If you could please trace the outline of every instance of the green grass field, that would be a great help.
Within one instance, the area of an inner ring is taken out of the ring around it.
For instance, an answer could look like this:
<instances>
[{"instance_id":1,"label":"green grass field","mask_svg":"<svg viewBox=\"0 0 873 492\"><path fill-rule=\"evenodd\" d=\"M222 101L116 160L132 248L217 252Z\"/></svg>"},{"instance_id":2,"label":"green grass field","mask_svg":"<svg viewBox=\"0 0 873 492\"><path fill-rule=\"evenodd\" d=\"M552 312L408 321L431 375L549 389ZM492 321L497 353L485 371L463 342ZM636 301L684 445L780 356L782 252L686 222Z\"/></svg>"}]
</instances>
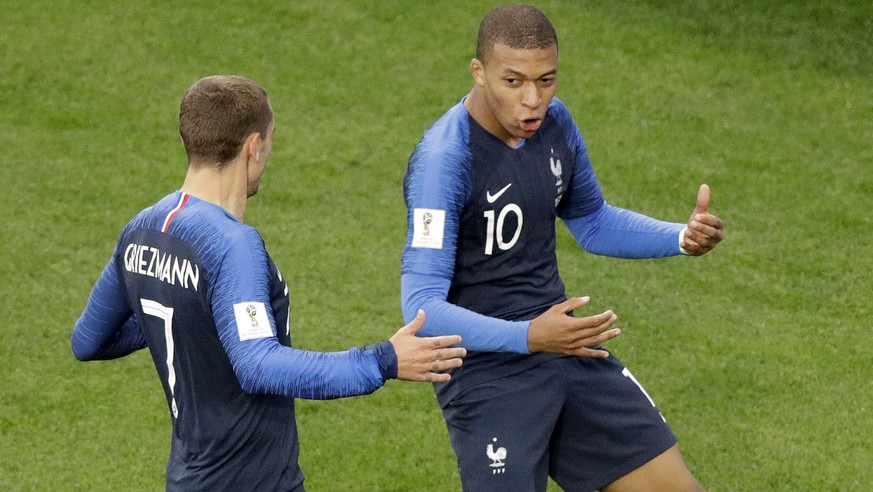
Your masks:
<instances>
[{"instance_id":1,"label":"green grass field","mask_svg":"<svg viewBox=\"0 0 873 492\"><path fill-rule=\"evenodd\" d=\"M133 214L180 185L187 165L177 132L178 103L185 90L203 74L232 73L252 77L269 90L278 126L267 177L246 218L260 230L291 288L293 340L303 349L338 350L387 338L399 325L399 256L406 234L401 182L409 154L425 128L468 90L477 22L495 2L194 2L170 8L165 2L7 0L0 11L0 212L0 490L162 490L170 430L165 401L147 352L107 363L77 363L68 344L71 329L121 229ZM560 92L580 125L609 202L676 222L688 219L699 183L712 185L713 211L727 222L727 239L708 257L631 262L581 253L563 226L559 226L559 255L569 295L592 295L594 309L615 308L625 334L609 344L647 388L675 430L692 472L712 491L873 491L873 336L871 332L873 152L873 5L859 1L539 1L561 37ZM453 453L430 386L391 382L371 397L298 404L303 464L310 491L458 491Z\"/></svg>"}]
</instances>

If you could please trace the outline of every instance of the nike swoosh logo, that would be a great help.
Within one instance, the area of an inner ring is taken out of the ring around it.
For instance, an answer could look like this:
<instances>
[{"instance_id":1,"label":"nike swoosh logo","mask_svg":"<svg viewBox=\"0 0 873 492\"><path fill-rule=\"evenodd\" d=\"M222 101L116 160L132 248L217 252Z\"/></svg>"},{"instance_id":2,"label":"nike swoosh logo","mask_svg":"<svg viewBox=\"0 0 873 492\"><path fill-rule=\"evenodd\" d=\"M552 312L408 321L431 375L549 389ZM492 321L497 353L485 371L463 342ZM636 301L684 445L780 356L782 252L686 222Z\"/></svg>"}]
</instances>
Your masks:
<instances>
[{"instance_id":1,"label":"nike swoosh logo","mask_svg":"<svg viewBox=\"0 0 873 492\"><path fill-rule=\"evenodd\" d=\"M494 203L502 194L508 190L512 183L509 183L503 188L499 191L493 195L490 192L486 191L486 199L488 203Z\"/></svg>"}]
</instances>

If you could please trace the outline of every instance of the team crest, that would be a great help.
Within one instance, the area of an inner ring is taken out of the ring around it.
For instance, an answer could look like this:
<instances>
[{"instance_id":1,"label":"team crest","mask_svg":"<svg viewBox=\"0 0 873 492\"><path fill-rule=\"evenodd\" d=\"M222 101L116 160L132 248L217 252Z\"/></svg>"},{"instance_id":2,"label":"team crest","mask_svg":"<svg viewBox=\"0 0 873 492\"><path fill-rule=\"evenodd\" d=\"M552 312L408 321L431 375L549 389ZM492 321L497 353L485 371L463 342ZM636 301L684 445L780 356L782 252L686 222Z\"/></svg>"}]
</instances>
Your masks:
<instances>
[{"instance_id":1,"label":"team crest","mask_svg":"<svg viewBox=\"0 0 873 492\"><path fill-rule=\"evenodd\" d=\"M557 207L562 197L563 193L562 167L560 159L556 158L553 147L551 150L551 155L549 160L551 172L556 178L557 195L555 201L555 207Z\"/></svg>"},{"instance_id":2,"label":"team crest","mask_svg":"<svg viewBox=\"0 0 873 492\"><path fill-rule=\"evenodd\" d=\"M489 443L486 448L486 456L493 461L489 466L492 468L492 474L503 474L506 470L505 460L507 456L507 451L505 447L498 447L495 451L494 444ZM497 442L497 437L492 438L493 443Z\"/></svg>"}]
</instances>

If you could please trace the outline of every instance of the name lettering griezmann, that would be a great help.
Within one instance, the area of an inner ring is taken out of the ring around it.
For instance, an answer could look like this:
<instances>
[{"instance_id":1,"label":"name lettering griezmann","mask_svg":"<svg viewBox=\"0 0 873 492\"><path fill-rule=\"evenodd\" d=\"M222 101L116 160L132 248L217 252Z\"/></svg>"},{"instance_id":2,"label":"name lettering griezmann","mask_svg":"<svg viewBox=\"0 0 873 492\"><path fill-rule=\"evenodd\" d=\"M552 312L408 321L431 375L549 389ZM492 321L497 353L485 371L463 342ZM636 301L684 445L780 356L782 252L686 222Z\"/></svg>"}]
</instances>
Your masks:
<instances>
[{"instance_id":1,"label":"name lettering griezmann","mask_svg":"<svg viewBox=\"0 0 873 492\"><path fill-rule=\"evenodd\" d=\"M188 259L180 259L170 253L162 253L158 248L132 243L127 246L124 255L124 266L127 271L155 278L171 285L179 285L188 289L197 290L199 281L199 266L191 263Z\"/></svg>"}]
</instances>

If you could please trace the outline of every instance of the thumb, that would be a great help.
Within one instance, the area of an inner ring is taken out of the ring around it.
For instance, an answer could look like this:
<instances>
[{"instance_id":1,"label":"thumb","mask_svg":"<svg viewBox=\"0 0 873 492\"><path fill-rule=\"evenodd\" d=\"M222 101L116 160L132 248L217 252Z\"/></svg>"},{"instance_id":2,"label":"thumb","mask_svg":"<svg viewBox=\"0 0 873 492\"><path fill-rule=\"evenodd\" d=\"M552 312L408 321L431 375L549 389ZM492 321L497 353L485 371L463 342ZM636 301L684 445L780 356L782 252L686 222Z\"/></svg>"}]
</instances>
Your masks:
<instances>
[{"instance_id":1,"label":"thumb","mask_svg":"<svg viewBox=\"0 0 873 492\"><path fill-rule=\"evenodd\" d=\"M709 207L711 192L709 186L705 184L702 184L699 189L697 197L697 201L694 213L702 213L704 214L709 213Z\"/></svg>"},{"instance_id":2,"label":"thumb","mask_svg":"<svg viewBox=\"0 0 873 492\"><path fill-rule=\"evenodd\" d=\"M409 323L400 329L398 333L409 335L414 335L423 327L426 317L424 311L420 309L417 313L416 317Z\"/></svg>"}]
</instances>

